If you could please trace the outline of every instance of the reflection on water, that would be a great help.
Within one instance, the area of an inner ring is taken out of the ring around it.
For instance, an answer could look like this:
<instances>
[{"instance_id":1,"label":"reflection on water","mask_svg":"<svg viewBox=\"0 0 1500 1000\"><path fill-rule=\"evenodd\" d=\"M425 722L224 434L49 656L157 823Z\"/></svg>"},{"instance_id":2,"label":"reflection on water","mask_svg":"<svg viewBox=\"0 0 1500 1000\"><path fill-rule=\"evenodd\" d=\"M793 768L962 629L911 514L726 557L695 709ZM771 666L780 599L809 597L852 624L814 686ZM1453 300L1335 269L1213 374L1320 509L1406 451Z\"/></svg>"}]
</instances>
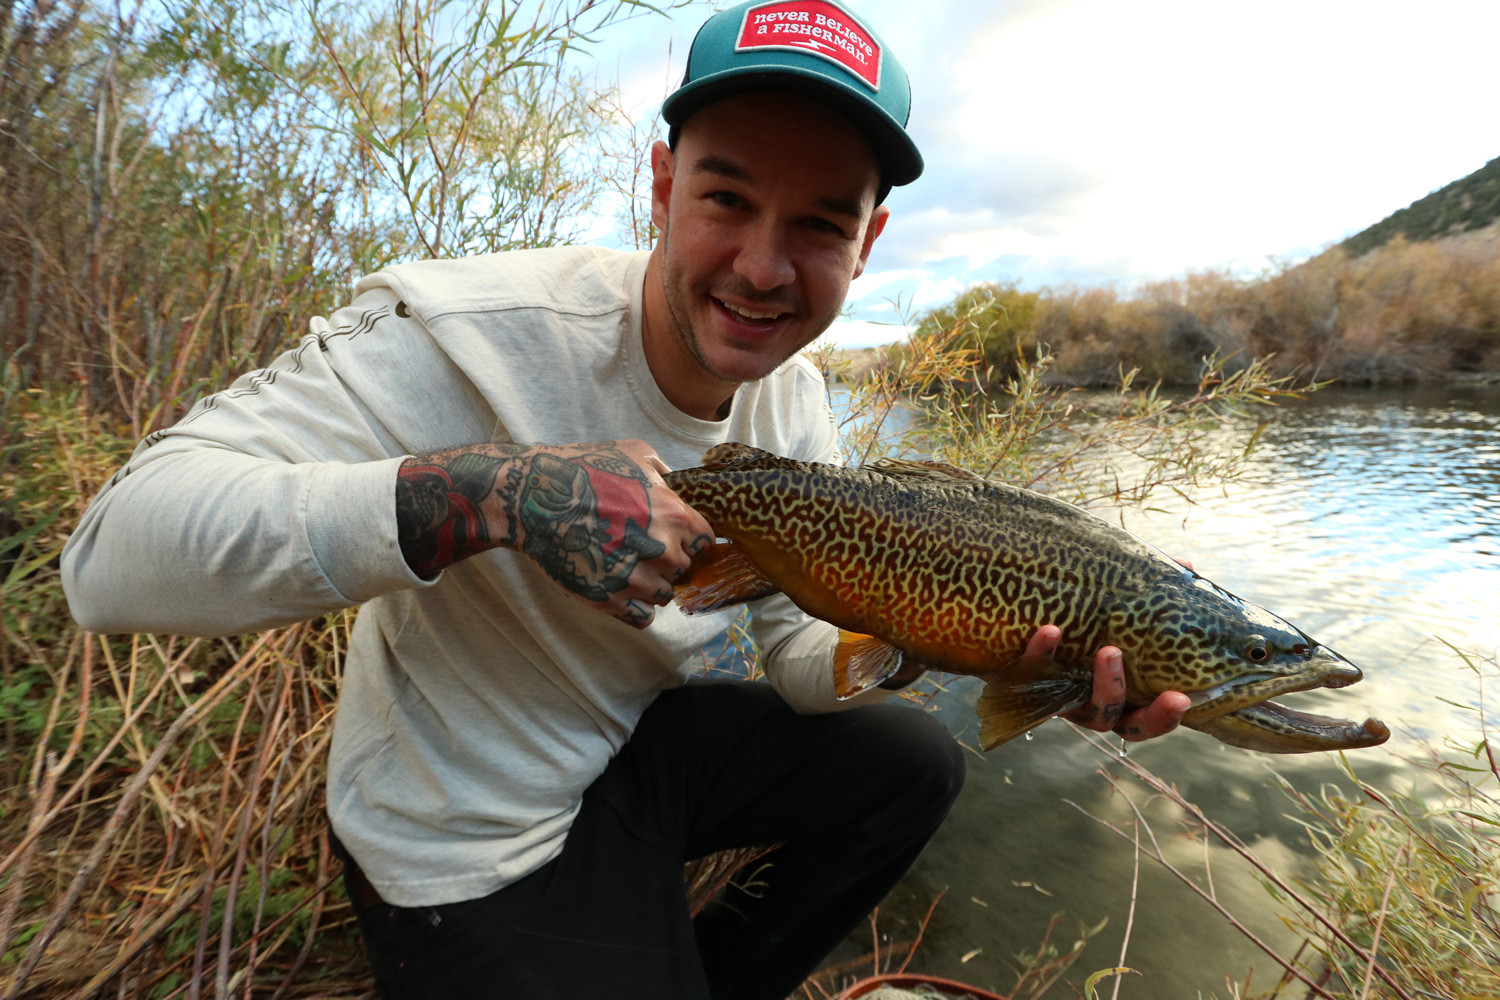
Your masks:
<instances>
[{"instance_id":1,"label":"reflection on water","mask_svg":"<svg viewBox=\"0 0 1500 1000\"><path fill-rule=\"evenodd\" d=\"M1389 746L1349 754L1363 777L1388 784L1414 780L1393 755L1417 740L1472 730L1472 717L1447 702L1478 705L1473 678L1439 639L1493 656L1500 635L1500 388L1381 391L1327 390L1277 410L1262 439L1251 480L1156 513L1125 512L1125 525L1235 593L1284 616L1365 668L1366 681L1348 689L1295 696L1295 707L1334 715L1383 718L1396 732ZM1110 918L1069 976L1078 984L1094 969L1123 964L1141 973L1123 981L1121 998L1229 996L1224 976L1268 988L1280 972L1273 962L1153 861L1141 859L1134 914L1130 912L1134 863L1132 845L1080 811L1086 810L1132 833L1130 813L1095 770L1116 765L1057 722L983 756L970 757L970 779L955 811L901 887L882 905L882 924L897 938L910 935L936 894L947 888L922 945L921 969L1003 991L1014 985L1015 953L1035 950L1053 914L1065 914L1052 936L1065 951L1081 927ZM1268 767L1303 789L1339 778L1328 755L1269 756L1222 746L1204 735L1186 732L1130 749L1130 756L1169 780L1288 877L1311 871L1306 841ZM1220 902L1275 948L1296 950L1267 896L1241 862L1215 847L1208 856ZM961 678L939 700L939 714L961 738L973 743L976 684ZM1174 864L1201 876L1205 861L1202 845L1181 837L1165 847ZM1168 807L1156 802L1146 811L1165 842L1176 829ZM1133 922L1123 963L1119 949L1127 922ZM1073 989L1059 984L1047 997L1073 997Z\"/></svg>"},{"instance_id":2,"label":"reflection on water","mask_svg":"<svg viewBox=\"0 0 1500 1000\"><path fill-rule=\"evenodd\" d=\"M1190 510L1180 507L1171 514L1126 514L1125 525L1165 548L1191 557L1200 573L1288 618L1367 669L1367 683L1323 697L1344 706L1355 700L1398 727L1398 738L1430 737L1462 722L1463 713L1435 699L1439 694L1465 704L1478 705L1469 677L1454 670L1454 657L1436 637L1464 648L1493 652L1500 635L1500 393L1492 389L1398 394L1326 390L1278 415L1263 435L1253 480Z\"/></svg>"}]
</instances>

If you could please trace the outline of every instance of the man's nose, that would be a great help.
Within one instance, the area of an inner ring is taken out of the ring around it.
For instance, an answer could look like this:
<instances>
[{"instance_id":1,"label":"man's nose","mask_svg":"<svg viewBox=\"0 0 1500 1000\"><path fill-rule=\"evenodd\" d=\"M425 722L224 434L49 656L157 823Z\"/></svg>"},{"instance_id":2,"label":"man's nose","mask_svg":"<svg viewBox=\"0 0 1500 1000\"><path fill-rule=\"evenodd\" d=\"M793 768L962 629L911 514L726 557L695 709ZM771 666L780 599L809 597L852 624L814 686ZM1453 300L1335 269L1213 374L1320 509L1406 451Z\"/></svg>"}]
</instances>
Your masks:
<instances>
[{"instance_id":1,"label":"man's nose","mask_svg":"<svg viewBox=\"0 0 1500 1000\"><path fill-rule=\"evenodd\" d=\"M751 227L736 259L736 271L760 291L767 291L790 284L795 280L795 272L784 236L778 227L768 223Z\"/></svg>"}]
</instances>

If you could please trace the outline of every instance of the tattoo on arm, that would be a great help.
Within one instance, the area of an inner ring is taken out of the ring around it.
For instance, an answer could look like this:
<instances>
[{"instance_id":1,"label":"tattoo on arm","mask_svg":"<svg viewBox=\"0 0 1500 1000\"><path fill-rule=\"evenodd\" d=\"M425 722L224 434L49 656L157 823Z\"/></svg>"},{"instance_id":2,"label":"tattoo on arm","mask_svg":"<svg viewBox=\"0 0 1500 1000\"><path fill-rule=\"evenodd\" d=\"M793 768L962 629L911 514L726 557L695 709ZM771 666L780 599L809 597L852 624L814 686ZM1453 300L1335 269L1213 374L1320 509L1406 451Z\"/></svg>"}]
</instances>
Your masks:
<instances>
[{"instance_id":1,"label":"tattoo on arm","mask_svg":"<svg viewBox=\"0 0 1500 1000\"><path fill-rule=\"evenodd\" d=\"M612 447L598 446L598 450L567 459L543 452L533 456L521 489L518 506L523 550L561 585L590 601L607 601L612 594L624 588L638 561L662 556L666 546L648 535L651 511L650 484L638 466ZM640 514L641 521L622 512L633 510Z\"/></svg>"},{"instance_id":2,"label":"tattoo on arm","mask_svg":"<svg viewBox=\"0 0 1500 1000\"><path fill-rule=\"evenodd\" d=\"M504 446L491 446L494 453L475 451L446 452L404 464L397 473L396 510L399 546L410 568L424 577L479 551L507 543L507 538L493 538L482 505L507 480L518 474L518 464Z\"/></svg>"},{"instance_id":3,"label":"tattoo on arm","mask_svg":"<svg viewBox=\"0 0 1500 1000\"><path fill-rule=\"evenodd\" d=\"M520 548L562 586L590 601L606 601L623 587L639 561L663 555L666 545L648 536L651 516L650 483L638 465L612 445L600 444L574 449L539 451L520 446L496 445L446 452L409 462L398 473L396 508L400 548L414 572L427 576L470 555L497 546ZM497 496L507 516L499 538L486 514L486 503ZM649 617L649 607L636 612Z\"/></svg>"}]
</instances>

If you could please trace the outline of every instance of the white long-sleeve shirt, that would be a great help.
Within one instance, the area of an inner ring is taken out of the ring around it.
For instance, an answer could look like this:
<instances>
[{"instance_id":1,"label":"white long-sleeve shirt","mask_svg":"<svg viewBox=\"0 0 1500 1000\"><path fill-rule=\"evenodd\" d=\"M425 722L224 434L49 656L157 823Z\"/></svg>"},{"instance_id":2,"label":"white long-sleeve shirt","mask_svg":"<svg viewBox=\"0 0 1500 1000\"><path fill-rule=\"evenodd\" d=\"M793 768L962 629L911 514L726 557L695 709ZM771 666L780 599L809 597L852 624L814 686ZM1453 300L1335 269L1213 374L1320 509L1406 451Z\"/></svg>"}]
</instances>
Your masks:
<instances>
[{"instance_id":1,"label":"white long-sleeve shirt","mask_svg":"<svg viewBox=\"0 0 1500 1000\"><path fill-rule=\"evenodd\" d=\"M821 377L805 359L792 358L765 379L740 387L727 420L707 422L685 415L666 399L650 373L641 343L641 303L647 256L576 247L400 265L363 279L350 306L319 320L298 348L196 405L176 426L150 436L93 502L63 554L64 582L73 615L90 630L230 634L276 626L362 603L350 645L329 762L328 808L335 830L386 901L411 907L475 898L520 878L556 856L583 792L620 748L657 691L682 683L699 659L694 652L723 629L733 612L687 617L670 605L642 632L577 603L525 556L504 548L468 558L429 581L412 574L398 548L394 500L397 469L405 457L481 442L553 443L642 438L673 468L693 466L711 445L732 439L792 457L836 462L837 438ZM835 632L777 596L754 604L752 627L768 676L793 706L806 712L835 709L829 665Z\"/></svg>"}]
</instances>

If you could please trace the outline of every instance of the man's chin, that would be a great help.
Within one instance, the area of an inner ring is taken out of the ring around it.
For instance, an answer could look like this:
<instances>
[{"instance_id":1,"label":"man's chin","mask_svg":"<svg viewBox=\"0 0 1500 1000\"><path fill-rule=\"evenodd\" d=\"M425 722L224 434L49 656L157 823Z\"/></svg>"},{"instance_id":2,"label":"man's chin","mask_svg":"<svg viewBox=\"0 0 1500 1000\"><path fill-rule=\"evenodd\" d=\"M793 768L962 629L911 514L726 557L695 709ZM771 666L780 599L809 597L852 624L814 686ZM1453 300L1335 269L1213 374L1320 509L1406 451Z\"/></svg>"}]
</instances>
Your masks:
<instances>
[{"instance_id":1,"label":"man's chin","mask_svg":"<svg viewBox=\"0 0 1500 1000\"><path fill-rule=\"evenodd\" d=\"M726 382L738 384L757 381L767 376L787 359L762 356L748 358L744 357L708 359L704 359L700 362L708 373Z\"/></svg>"},{"instance_id":2,"label":"man's chin","mask_svg":"<svg viewBox=\"0 0 1500 1000\"><path fill-rule=\"evenodd\" d=\"M789 344L784 341L778 345L766 344L749 346L717 345L713 350L700 353L699 361L707 371L724 380L739 383L756 381L769 375L805 346L808 341L793 342Z\"/></svg>"}]
</instances>

